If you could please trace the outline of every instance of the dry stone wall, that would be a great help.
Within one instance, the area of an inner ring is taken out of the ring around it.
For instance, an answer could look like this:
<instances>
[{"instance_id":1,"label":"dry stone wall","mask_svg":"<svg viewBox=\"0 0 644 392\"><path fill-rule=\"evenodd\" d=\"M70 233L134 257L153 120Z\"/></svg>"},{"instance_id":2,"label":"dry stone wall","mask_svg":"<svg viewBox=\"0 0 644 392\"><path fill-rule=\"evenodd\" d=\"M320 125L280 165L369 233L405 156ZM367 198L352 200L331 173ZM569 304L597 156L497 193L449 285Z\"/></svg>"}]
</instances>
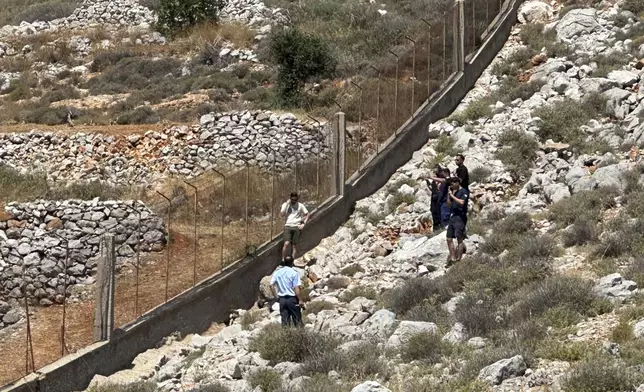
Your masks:
<instances>
[{"instance_id":1,"label":"dry stone wall","mask_svg":"<svg viewBox=\"0 0 644 392\"><path fill-rule=\"evenodd\" d=\"M117 260L122 261L135 255L137 249L146 252L163 250L166 240L166 233L163 220L139 203L118 201L39 201L31 203L10 203L0 218L0 300L16 300L24 297L24 291L32 299L43 305L63 302L65 279L68 286L93 283L98 259L100 255L102 234L113 232L117 246ZM64 274L67 259L67 275ZM0 311L4 306L0 302Z\"/></svg>"},{"instance_id":2,"label":"dry stone wall","mask_svg":"<svg viewBox=\"0 0 644 392\"><path fill-rule=\"evenodd\" d=\"M190 177L202 174L211 167L233 165L242 166L245 158L250 164L269 167L277 153L278 168L292 167L296 158L301 162L317 157L318 150L323 157L329 153L324 134L311 126L300 123L292 114L278 114L260 111L245 111L226 113L213 113L203 116L199 126L174 126L160 132L150 131L142 135L118 136L78 133L70 134L36 131L26 133L0 134L0 165L4 164L24 172L43 171L51 181L67 182L90 180L99 180L115 184L135 184L150 183L168 174L178 174Z\"/></svg>"}]
</instances>

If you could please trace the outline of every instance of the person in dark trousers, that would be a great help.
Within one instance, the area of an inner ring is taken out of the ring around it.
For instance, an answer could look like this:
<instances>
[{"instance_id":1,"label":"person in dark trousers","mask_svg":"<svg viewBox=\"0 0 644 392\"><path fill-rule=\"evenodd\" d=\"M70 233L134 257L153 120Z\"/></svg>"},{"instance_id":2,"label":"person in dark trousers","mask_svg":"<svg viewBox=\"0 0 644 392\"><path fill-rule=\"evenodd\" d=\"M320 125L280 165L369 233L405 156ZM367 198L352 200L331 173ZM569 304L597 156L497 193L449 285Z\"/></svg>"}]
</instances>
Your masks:
<instances>
[{"instance_id":1,"label":"person in dark trousers","mask_svg":"<svg viewBox=\"0 0 644 392\"><path fill-rule=\"evenodd\" d=\"M271 288L275 297L277 297L279 302L281 319L282 326L292 326L303 327L301 308L302 310L303 304L300 290L301 280L298 272L293 268L294 260L292 256L286 256L283 261L282 265L275 271L271 279Z\"/></svg>"},{"instance_id":2,"label":"person in dark trousers","mask_svg":"<svg viewBox=\"0 0 644 392\"><path fill-rule=\"evenodd\" d=\"M467 190L469 195L469 173L468 169L464 164L465 158L463 154L458 154L455 159L455 164L456 162L457 168L455 174L460 179L460 183L461 187ZM465 225L467 225L467 217L465 214L464 221Z\"/></svg>"},{"instance_id":3,"label":"person in dark trousers","mask_svg":"<svg viewBox=\"0 0 644 392\"><path fill-rule=\"evenodd\" d=\"M446 234L449 253L449 257L448 266L461 259L462 255L467 251L463 242L466 236L466 217L469 198L469 191L460 185L460 177L452 177L447 181L448 189L448 193L447 204L450 209L450 216ZM457 245L455 249L453 241L455 238L457 241Z\"/></svg>"},{"instance_id":4,"label":"person in dark trousers","mask_svg":"<svg viewBox=\"0 0 644 392\"><path fill-rule=\"evenodd\" d=\"M432 215L433 225L433 230L437 231L441 229L441 198L440 190L441 192L441 187L444 183L443 178L443 174L441 166L436 166L434 173L434 177L430 176L425 180L427 185L431 192L431 205L430 207Z\"/></svg>"},{"instance_id":5,"label":"person in dark trousers","mask_svg":"<svg viewBox=\"0 0 644 392\"><path fill-rule=\"evenodd\" d=\"M299 241L301 231L307 222L309 217L309 213L306 207L298 201L299 197L297 192L292 192L288 201L283 204L280 211L281 215L285 217L284 238L284 243L282 251L282 257L285 258L288 254L288 248L291 247L291 255L294 259L296 255L296 247Z\"/></svg>"}]
</instances>

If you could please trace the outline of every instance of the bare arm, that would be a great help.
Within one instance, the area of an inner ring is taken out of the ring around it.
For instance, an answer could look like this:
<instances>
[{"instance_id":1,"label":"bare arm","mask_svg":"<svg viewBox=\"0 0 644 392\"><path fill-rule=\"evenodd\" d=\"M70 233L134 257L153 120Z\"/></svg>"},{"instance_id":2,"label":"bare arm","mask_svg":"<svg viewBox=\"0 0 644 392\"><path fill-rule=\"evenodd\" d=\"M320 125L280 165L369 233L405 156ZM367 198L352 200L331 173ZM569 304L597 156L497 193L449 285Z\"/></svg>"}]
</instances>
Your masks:
<instances>
[{"instance_id":1,"label":"bare arm","mask_svg":"<svg viewBox=\"0 0 644 392\"><path fill-rule=\"evenodd\" d=\"M295 286L294 289L295 294L299 304L303 303L301 293L300 286Z\"/></svg>"},{"instance_id":2,"label":"bare arm","mask_svg":"<svg viewBox=\"0 0 644 392\"><path fill-rule=\"evenodd\" d=\"M283 203L281 208L280 213L281 216L285 216L286 212L288 208L288 203Z\"/></svg>"},{"instance_id":3,"label":"bare arm","mask_svg":"<svg viewBox=\"0 0 644 392\"><path fill-rule=\"evenodd\" d=\"M277 290L276 285L271 285L270 288L271 286L271 291L273 295L274 298L277 298L278 294L277 295Z\"/></svg>"}]
</instances>

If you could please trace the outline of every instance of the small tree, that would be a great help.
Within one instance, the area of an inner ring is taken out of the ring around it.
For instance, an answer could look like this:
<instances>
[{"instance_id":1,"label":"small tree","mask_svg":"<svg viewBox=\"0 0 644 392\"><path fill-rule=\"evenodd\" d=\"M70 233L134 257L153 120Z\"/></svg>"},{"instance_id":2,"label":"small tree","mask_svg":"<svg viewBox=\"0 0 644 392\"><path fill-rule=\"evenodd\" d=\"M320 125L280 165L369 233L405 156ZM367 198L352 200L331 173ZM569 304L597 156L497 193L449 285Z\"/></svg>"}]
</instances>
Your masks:
<instances>
[{"instance_id":1,"label":"small tree","mask_svg":"<svg viewBox=\"0 0 644 392\"><path fill-rule=\"evenodd\" d=\"M330 54L326 43L318 37L300 31L294 28L277 31L272 37L270 51L272 60L279 65L278 82L278 93L284 105L295 105L305 82L312 77L325 77L333 74L336 66L336 61Z\"/></svg>"},{"instance_id":2,"label":"small tree","mask_svg":"<svg viewBox=\"0 0 644 392\"><path fill-rule=\"evenodd\" d=\"M226 4L226 0L161 0L158 16L157 29L165 35L173 35L197 24L208 21L217 21L220 12Z\"/></svg>"}]
</instances>

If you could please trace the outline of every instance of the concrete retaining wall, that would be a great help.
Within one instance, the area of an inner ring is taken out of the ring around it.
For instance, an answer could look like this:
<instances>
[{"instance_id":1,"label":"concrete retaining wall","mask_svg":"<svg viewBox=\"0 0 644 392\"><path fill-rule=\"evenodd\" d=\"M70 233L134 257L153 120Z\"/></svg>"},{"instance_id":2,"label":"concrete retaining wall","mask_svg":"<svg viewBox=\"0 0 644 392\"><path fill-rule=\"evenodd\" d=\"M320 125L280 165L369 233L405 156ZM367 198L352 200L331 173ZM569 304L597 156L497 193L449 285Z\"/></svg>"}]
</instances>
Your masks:
<instances>
[{"instance_id":1,"label":"concrete retaining wall","mask_svg":"<svg viewBox=\"0 0 644 392\"><path fill-rule=\"evenodd\" d=\"M155 345L164 337L179 330L182 334L202 332L214 322L225 321L232 309L251 307L258 296L258 283L262 277L271 273L280 261L280 239L276 238L259 249L255 257L243 259L220 273L203 281L196 287L183 293L145 314L138 320L122 327L111 341L97 343L43 368L38 372L0 390L4 392L58 392L80 390L86 387L95 373L108 375L124 368L140 353ZM399 132L397 137L392 137L382 151L365 163L359 173L354 174L345 185L344 197L331 198L315 211L303 234L299 249L304 252L312 249L323 239L333 234L350 216L356 201L368 196L380 189L397 170L411 158L413 153L426 144L429 138L428 129L429 124L450 114L458 105L505 43L516 20L517 10L521 0L508 0L505 5L504 11L485 43L466 65L464 71L455 75L447 82L442 90L434 95Z\"/></svg>"}]
</instances>

